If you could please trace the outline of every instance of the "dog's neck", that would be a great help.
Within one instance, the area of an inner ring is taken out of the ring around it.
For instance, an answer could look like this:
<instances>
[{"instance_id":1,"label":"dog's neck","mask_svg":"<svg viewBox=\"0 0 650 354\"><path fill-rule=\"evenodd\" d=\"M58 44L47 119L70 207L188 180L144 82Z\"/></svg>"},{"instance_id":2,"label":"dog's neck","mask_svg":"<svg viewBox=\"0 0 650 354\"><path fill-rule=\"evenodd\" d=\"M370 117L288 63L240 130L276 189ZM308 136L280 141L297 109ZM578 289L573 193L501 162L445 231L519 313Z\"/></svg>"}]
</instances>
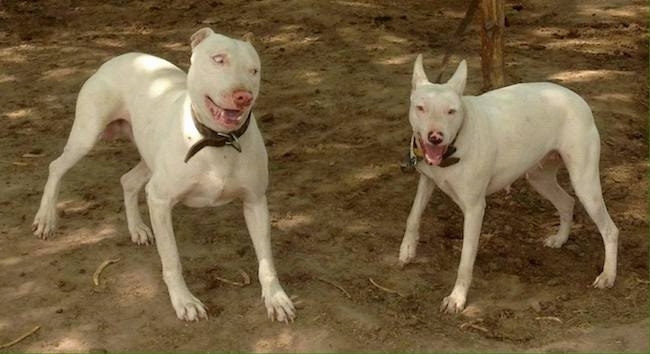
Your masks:
<instances>
[{"instance_id":1,"label":"dog's neck","mask_svg":"<svg viewBox=\"0 0 650 354\"><path fill-rule=\"evenodd\" d=\"M197 118L197 114L192 105L191 110L192 119L197 130L202 136L200 140L191 146L185 157L184 162L187 162L189 159L206 146L221 147L228 145L232 147L239 152L241 152L241 147L238 138L242 136L246 131L249 125L251 119L252 109L246 117L243 125L238 130L231 132L218 132L213 130L200 122Z\"/></svg>"}]
</instances>

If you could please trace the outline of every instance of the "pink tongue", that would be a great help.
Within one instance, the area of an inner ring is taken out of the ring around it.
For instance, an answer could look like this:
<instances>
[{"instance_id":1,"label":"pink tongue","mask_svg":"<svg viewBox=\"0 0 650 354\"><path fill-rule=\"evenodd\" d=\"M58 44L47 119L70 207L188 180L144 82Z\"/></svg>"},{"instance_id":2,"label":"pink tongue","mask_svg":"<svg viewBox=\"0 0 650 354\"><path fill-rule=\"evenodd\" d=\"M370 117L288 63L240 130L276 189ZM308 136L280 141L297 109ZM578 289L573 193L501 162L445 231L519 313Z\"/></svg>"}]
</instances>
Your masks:
<instances>
[{"instance_id":1,"label":"pink tongue","mask_svg":"<svg viewBox=\"0 0 650 354\"><path fill-rule=\"evenodd\" d=\"M232 110L224 110L224 118L225 116L226 120L233 121L238 121L236 120L240 117L239 116L240 111Z\"/></svg>"},{"instance_id":2,"label":"pink tongue","mask_svg":"<svg viewBox=\"0 0 650 354\"><path fill-rule=\"evenodd\" d=\"M435 146L427 144L423 144L423 148L424 152L427 162L433 165L439 165L442 160L444 154L447 146L441 145Z\"/></svg>"},{"instance_id":3,"label":"pink tongue","mask_svg":"<svg viewBox=\"0 0 650 354\"><path fill-rule=\"evenodd\" d=\"M206 98L206 103L214 119L218 121L221 120L231 124L237 122L239 118L241 112L238 110L234 110L222 109L215 105L210 99Z\"/></svg>"}]
</instances>

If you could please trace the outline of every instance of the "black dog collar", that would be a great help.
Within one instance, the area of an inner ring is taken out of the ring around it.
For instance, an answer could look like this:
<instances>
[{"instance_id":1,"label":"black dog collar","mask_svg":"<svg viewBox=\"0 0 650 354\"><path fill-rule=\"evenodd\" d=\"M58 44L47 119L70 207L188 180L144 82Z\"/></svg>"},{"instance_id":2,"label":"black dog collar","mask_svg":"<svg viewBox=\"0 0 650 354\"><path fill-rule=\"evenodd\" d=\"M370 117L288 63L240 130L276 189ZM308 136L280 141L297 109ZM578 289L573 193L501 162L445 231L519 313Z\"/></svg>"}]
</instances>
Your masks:
<instances>
[{"instance_id":1,"label":"black dog collar","mask_svg":"<svg viewBox=\"0 0 650 354\"><path fill-rule=\"evenodd\" d=\"M185 157L184 162L186 162L194 155L206 146L221 147L228 145L232 147L239 152L242 152L238 139L240 137L246 132L250 122L252 110L248 114L243 125L237 131L226 133L214 131L197 120L193 108L192 110L192 118L196 128L203 137L198 142L191 146Z\"/></svg>"}]
</instances>

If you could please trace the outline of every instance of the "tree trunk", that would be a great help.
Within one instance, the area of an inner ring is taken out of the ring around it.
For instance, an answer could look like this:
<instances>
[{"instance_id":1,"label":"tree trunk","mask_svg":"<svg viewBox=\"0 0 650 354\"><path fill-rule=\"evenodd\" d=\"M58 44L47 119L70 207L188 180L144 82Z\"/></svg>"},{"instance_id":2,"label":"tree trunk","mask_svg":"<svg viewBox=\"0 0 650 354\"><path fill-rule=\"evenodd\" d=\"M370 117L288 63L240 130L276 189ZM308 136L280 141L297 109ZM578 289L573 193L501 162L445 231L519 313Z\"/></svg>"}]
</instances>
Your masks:
<instances>
[{"instance_id":1,"label":"tree trunk","mask_svg":"<svg viewBox=\"0 0 650 354\"><path fill-rule=\"evenodd\" d=\"M485 91L504 86L504 70L503 49L504 45L503 36L505 25L504 4L504 0L481 0L481 59L483 79L483 90Z\"/></svg>"}]
</instances>

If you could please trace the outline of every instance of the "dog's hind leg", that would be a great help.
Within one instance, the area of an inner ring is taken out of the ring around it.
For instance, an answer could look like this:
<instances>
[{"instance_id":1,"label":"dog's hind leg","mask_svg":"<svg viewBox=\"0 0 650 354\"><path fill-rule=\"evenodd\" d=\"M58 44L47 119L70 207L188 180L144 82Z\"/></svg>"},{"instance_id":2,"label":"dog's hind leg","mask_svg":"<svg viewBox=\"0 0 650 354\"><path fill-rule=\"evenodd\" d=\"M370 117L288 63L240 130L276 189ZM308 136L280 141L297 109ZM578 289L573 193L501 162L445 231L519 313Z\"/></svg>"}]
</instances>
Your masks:
<instances>
[{"instance_id":1,"label":"dog's hind leg","mask_svg":"<svg viewBox=\"0 0 650 354\"><path fill-rule=\"evenodd\" d=\"M101 136L110 116L115 110L115 105L106 86L101 82L101 78L93 76L85 83L80 92L77 100L75 118L69 137L61 155L49 164L49 173L39 208L35 217L32 227L35 235L41 238L46 238L52 235L56 228L57 220L56 205L61 179L66 172L84 156L89 152Z\"/></svg>"},{"instance_id":2,"label":"dog's hind leg","mask_svg":"<svg viewBox=\"0 0 650 354\"><path fill-rule=\"evenodd\" d=\"M36 214L32 227L35 235L41 238L46 238L52 235L57 225L56 203L62 178L65 173L90 151L102 135L107 123L111 119L111 115L115 113L118 100L100 77L93 76L86 81L79 93L76 105L75 118L68 139L61 155L50 163L48 178L44 190L39 209Z\"/></svg>"},{"instance_id":3,"label":"dog's hind leg","mask_svg":"<svg viewBox=\"0 0 650 354\"><path fill-rule=\"evenodd\" d=\"M561 152L564 161L569 173L574 190L585 209L596 225L602 237L605 250L605 259L602 273L594 281L593 286L599 288L612 287L616 277L618 235L619 231L612 220L607 210L603 199L599 174L600 141L598 133L594 125L593 129L586 132L575 138L576 144L572 144L571 148Z\"/></svg>"},{"instance_id":4,"label":"dog's hind leg","mask_svg":"<svg viewBox=\"0 0 650 354\"><path fill-rule=\"evenodd\" d=\"M153 235L151 229L143 222L138 205L138 197L139 193L151 176L150 170L144 161L140 161L134 168L122 176L120 180L123 188L125 209L127 221L128 229L130 233L132 241L137 244L149 244L153 242Z\"/></svg>"},{"instance_id":5,"label":"dog's hind leg","mask_svg":"<svg viewBox=\"0 0 650 354\"><path fill-rule=\"evenodd\" d=\"M422 215L428 203L435 188L435 185L433 181L425 175L421 174L419 180L416 195L407 221L405 233L400 247L399 258L400 265L403 266L415 259L417 246L419 239L419 231Z\"/></svg>"},{"instance_id":6,"label":"dog's hind leg","mask_svg":"<svg viewBox=\"0 0 650 354\"><path fill-rule=\"evenodd\" d=\"M561 160L559 156L556 152L552 152L544 158L544 160L537 166L527 171L526 178L533 188L541 195L552 203L557 210L560 216L560 224L558 232L554 235L547 237L544 242L545 246L555 248L561 247L568 239L573 217L574 199L561 188L557 181L557 172L561 164Z\"/></svg>"}]
</instances>

